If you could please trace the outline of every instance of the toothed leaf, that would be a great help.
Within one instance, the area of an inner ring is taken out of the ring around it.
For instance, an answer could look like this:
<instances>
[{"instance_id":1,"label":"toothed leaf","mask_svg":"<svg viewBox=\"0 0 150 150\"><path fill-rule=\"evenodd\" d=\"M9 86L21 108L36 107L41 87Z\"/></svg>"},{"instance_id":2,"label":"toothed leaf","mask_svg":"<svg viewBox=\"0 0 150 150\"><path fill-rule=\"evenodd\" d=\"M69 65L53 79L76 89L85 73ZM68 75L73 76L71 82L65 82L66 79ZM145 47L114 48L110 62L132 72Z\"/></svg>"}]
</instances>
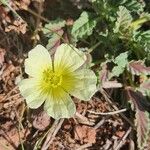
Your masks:
<instances>
[{"instance_id":1,"label":"toothed leaf","mask_svg":"<svg viewBox=\"0 0 150 150\"><path fill-rule=\"evenodd\" d=\"M117 20L115 24L114 32L116 33L120 31L124 31L123 32L127 30L128 29L130 25L132 20L132 16L130 14L129 10L125 9L127 8L123 6L120 6L118 11L117 14L118 15Z\"/></svg>"},{"instance_id":2,"label":"toothed leaf","mask_svg":"<svg viewBox=\"0 0 150 150\"><path fill-rule=\"evenodd\" d=\"M96 25L97 21L92 14L85 11L80 15L79 19L78 19L75 21L71 31L72 36L77 40L78 39L86 38L90 35L92 34L93 30Z\"/></svg>"},{"instance_id":3,"label":"toothed leaf","mask_svg":"<svg viewBox=\"0 0 150 150\"><path fill-rule=\"evenodd\" d=\"M133 61L129 62L128 66L128 70L134 75L142 75L140 74L150 75L150 67L147 67L145 66L143 61L139 60L140 61Z\"/></svg>"}]
</instances>

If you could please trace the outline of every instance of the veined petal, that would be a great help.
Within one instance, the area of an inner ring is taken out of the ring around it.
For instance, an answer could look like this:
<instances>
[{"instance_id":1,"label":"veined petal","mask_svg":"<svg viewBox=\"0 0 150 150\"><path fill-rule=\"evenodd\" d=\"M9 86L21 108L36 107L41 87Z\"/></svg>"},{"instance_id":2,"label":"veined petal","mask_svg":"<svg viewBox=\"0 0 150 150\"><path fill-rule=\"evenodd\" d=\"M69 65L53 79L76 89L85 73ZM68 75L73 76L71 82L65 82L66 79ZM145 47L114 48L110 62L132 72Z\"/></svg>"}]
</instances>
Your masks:
<instances>
[{"instance_id":1,"label":"veined petal","mask_svg":"<svg viewBox=\"0 0 150 150\"><path fill-rule=\"evenodd\" d=\"M41 45L38 45L30 51L28 57L25 61L25 72L29 75L33 77L38 77L36 76L40 75L43 70L44 69L48 67L50 67L48 68L52 67L52 62L51 57L47 49Z\"/></svg>"},{"instance_id":2,"label":"veined petal","mask_svg":"<svg viewBox=\"0 0 150 150\"><path fill-rule=\"evenodd\" d=\"M24 79L20 81L22 82L19 82L18 86L21 93L24 97L28 96L31 92L31 89L35 88L37 85L37 80L34 79L34 78L30 78L28 79Z\"/></svg>"},{"instance_id":3,"label":"veined petal","mask_svg":"<svg viewBox=\"0 0 150 150\"><path fill-rule=\"evenodd\" d=\"M41 94L36 92L32 92L27 98L26 96L26 102L28 106L29 107L33 109L35 109L41 106L47 98L48 97L46 97Z\"/></svg>"},{"instance_id":4,"label":"veined petal","mask_svg":"<svg viewBox=\"0 0 150 150\"><path fill-rule=\"evenodd\" d=\"M76 87L76 83L78 79L77 77L76 79L76 73L72 71L71 70L66 68L65 70L64 68L61 74L62 76L62 83L61 84L63 85L61 85L63 89L69 93L70 91Z\"/></svg>"},{"instance_id":5,"label":"veined petal","mask_svg":"<svg viewBox=\"0 0 150 150\"><path fill-rule=\"evenodd\" d=\"M86 58L85 54L81 51L80 51L76 48L71 45L66 44L62 44L57 48L54 58L54 70L55 70L59 69L60 71L60 67L62 69L69 68L73 71L77 69L82 65L83 65L86 60Z\"/></svg>"},{"instance_id":6,"label":"veined petal","mask_svg":"<svg viewBox=\"0 0 150 150\"><path fill-rule=\"evenodd\" d=\"M51 116L56 119L64 118L68 118L72 117L75 113L76 109L75 105L68 93L66 93L63 89L59 88L61 89L57 89L57 91L52 91L51 96L50 98L45 101L44 106L44 110L48 112L47 113Z\"/></svg>"},{"instance_id":7,"label":"veined petal","mask_svg":"<svg viewBox=\"0 0 150 150\"><path fill-rule=\"evenodd\" d=\"M28 106L31 108L35 108L33 109L37 108L42 105L42 104L45 100L46 98L45 96L41 94L40 90L38 88L38 81L33 78L29 78L31 79L25 79L20 82L18 86L19 86L19 89L21 93L24 97Z\"/></svg>"},{"instance_id":8,"label":"veined petal","mask_svg":"<svg viewBox=\"0 0 150 150\"><path fill-rule=\"evenodd\" d=\"M92 70L86 69L84 69L76 71L76 76L78 76L78 81L76 83L76 88L72 91L69 93L75 97L80 99L81 100L86 100L84 101L90 100L90 98L94 95L97 90L96 86L97 80L97 78L95 74Z\"/></svg>"}]
</instances>

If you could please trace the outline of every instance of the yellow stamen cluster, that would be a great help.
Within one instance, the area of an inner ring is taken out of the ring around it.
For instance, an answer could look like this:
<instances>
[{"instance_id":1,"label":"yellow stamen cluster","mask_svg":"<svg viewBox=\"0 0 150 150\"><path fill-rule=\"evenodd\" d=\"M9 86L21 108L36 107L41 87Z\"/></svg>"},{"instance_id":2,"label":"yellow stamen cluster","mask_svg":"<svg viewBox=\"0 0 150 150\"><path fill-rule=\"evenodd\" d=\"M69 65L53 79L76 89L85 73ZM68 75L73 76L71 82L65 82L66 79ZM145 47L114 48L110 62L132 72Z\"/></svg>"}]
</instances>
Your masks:
<instances>
[{"instance_id":1,"label":"yellow stamen cluster","mask_svg":"<svg viewBox=\"0 0 150 150\"><path fill-rule=\"evenodd\" d=\"M46 87L50 87L55 88L61 85L62 81L62 76L60 75L57 74L59 73L56 73L52 70L50 68L43 71L43 81L46 83L44 84L48 86Z\"/></svg>"}]
</instances>

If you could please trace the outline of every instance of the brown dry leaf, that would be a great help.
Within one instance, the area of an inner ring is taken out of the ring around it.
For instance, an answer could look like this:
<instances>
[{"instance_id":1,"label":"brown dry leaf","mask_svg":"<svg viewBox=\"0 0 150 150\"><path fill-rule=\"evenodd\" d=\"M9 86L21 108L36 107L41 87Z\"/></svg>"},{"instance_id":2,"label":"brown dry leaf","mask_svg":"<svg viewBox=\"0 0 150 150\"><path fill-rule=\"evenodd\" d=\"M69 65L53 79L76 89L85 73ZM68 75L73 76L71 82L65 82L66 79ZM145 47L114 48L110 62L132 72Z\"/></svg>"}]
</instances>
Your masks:
<instances>
[{"instance_id":1,"label":"brown dry leaf","mask_svg":"<svg viewBox=\"0 0 150 150\"><path fill-rule=\"evenodd\" d=\"M6 27L5 28L5 32L9 32L13 30L19 34L20 33L25 34L27 30L26 31L27 23L20 18L19 18L13 22L13 24Z\"/></svg>"},{"instance_id":2,"label":"brown dry leaf","mask_svg":"<svg viewBox=\"0 0 150 150\"><path fill-rule=\"evenodd\" d=\"M45 130L49 125L51 120L50 121L50 116L47 116L49 115L45 112L43 111L37 114L37 112L34 117L35 117L33 121L33 127L41 131Z\"/></svg>"},{"instance_id":3,"label":"brown dry leaf","mask_svg":"<svg viewBox=\"0 0 150 150\"><path fill-rule=\"evenodd\" d=\"M115 133L117 137L122 138L124 136L125 132L126 131L118 131Z\"/></svg>"},{"instance_id":4,"label":"brown dry leaf","mask_svg":"<svg viewBox=\"0 0 150 150\"><path fill-rule=\"evenodd\" d=\"M3 65L5 53L6 53L5 50L5 49L0 48L0 67Z\"/></svg>"},{"instance_id":5,"label":"brown dry leaf","mask_svg":"<svg viewBox=\"0 0 150 150\"><path fill-rule=\"evenodd\" d=\"M72 26L74 24L74 20L72 18L68 18L66 21L66 25L68 26Z\"/></svg>"},{"instance_id":6,"label":"brown dry leaf","mask_svg":"<svg viewBox=\"0 0 150 150\"><path fill-rule=\"evenodd\" d=\"M100 74L99 78L101 82L102 83L106 81L108 81L108 76L109 72L107 63L102 63L101 65L102 69L99 74Z\"/></svg>"},{"instance_id":7,"label":"brown dry leaf","mask_svg":"<svg viewBox=\"0 0 150 150\"><path fill-rule=\"evenodd\" d=\"M13 124L11 121L7 121L6 123L1 125L0 134L0 150L6 150L6 148L10 150L16 150L17 148L20 144L19 134L20 134L20 137L23 141L23 138L26 138L29 133L29 131L26 132L25 130L21 130L20 133L18 133L18 131L17 127L13 127L12 128Z\"/></svg>"},{"instance_id":8,"label":"brown dry leaf","mask_svg":"<svg viewBox=\"0 0 150 150\"><path fill-rule=\"evenodd\" d=\"M76 126L74 131L75 137L76 140L80 140L87 143L95 143L96 141L96 130L94 128L83 125L84 126Z\"/></svg>"},{"instance_id":9,"label":"brown dry leaf","mask_svg":"<svg viewBox=\"0 0 150 150\"><path fill-rule=\"evenodd\" d=\"M19 9L22 9L27 10L29 5L31 1L32 0L21 0L18 2L19 1L15 1L15 2Z\"/></svg>"},{"instance_id":10,"label":"brown dry leaf","mask_svg":"<svg viewBox=\"0 0 150 150\"><path fill-rule=\"evenodd\" d=\"M1 20L4 25L5 25L9 22L10 24L11 20L9 14L8 16L9 9L5 8L7 7L0 6L0 15L1 13L0 18Z\"/></svg>"},{"instance_id":11,"label":"brown dry leaf","mask_svg":"<svg viewBox=\"0 0 150 150\"><path fill-rule=\"evenodd\" d=\"M15 70L15 66L12 64L10 64L10 65L6 67L3 73L2 78L6 78L4 77L11 75L9 74Z\"/></svg>"}]
</instances>

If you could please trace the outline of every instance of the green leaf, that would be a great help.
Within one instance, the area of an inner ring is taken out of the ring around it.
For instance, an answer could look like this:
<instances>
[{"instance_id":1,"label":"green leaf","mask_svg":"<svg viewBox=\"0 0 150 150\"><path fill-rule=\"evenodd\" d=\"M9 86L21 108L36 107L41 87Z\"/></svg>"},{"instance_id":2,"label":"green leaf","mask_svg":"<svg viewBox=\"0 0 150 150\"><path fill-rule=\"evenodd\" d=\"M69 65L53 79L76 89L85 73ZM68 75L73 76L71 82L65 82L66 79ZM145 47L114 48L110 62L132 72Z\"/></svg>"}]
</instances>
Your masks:
<instances>
[{"instance_id":1,"label":"green leaf","mask_svg":"<svg viewBox=\"0 0 150 150\"><path fill-rule=\"evenodd\" d=\"M140 28L144 23L150 21L150 14L148 13L143 13L140 17L140 18L132 22L130 26L132 29L132 30L136 30Z\"/></svg>"},{"instance_id":2,"label":"green leaf","mask_svg":"<svg viewBox=\"0 0 150 150\"><path fill-rule=\"evenodd\" d=\"M9 4L8 0L0 0L0 1L2 4L7 6Z\"/></svg>"},{"instance_id":3,"label":"green leaf","mask_svg":"<svg viewBox=\"0 0 150 150\"><path fill-rule=\"evenodd\" d=\"M127 6L125 7L132 12L137 12L135 13L143 12L145 5L144 1L141 1L141 2L137 0L122 0L124 1L120 0L122 1L121 5Z\"/></svg>"},{"instance_id":4,"label":"green leaf","mask_svg":"<svg viewBox=\"0 0 150 150\"><path fill-rule=\"evenodd\" d=\"M114 61L113 61L116 65L112 70L110 77L111 78L114 76L119 77L120 74L122 74L125 68L128 63L128 58L127 60L128 56L128 52L123 52L125 53L122 53L118 56L116 57Z\"/></svg>"},{"instance_id":5,"label":"green leaf","mask_svg":"<svg viewBox=\"0 0 150 150\"><path fill-rule=\"evenodd\" d=\"M143 47L144 47L145 51L149 52L150 50L150 30L146 30L148 31L138 31L133 33L133 40Z\"/></svg>"},{"instance_id":6,"label":"green leaf","mask_svg":"<svg viewBox=\"0 0 150 150\"><path fill-rule=\"evenodd\" d=\"M93 16L92 14L85 11L83 12L82 13L79 18L75 21L71 31L72 36L77 40L79 39L86 38L90 35L92 34L93 30L95 27L97 23L97 21Z\"/></svg>"},{"instance_id":7,"label":"green leaf","mask_svg":"<svg viewBox=\"0 0 150 150\"><path fill-rule=\"evenodd\" d=\"M127 8L123 6L120 6L118 12L117 10L117 15L118 15L116 23L115 22L114 33L120 32L118 31L124 32L128 29L132 21L132 17L129 11L130 10L125 9Z\"/></svg>"},{"instance_id":8,"label":"green leaf","mask_svg":"<svg viewBox=\"0 0 150 150\"><path fill-rule=\"evenodd\" d=\"M43 29L42 30L46 37L49 37L47 38L51 37L52 34L54 34L63 27L65 26L65 21L61 19L56 19L58 20L51 21L50 23L46 24L45 25Z\"/></svg>"}]
</instances>

